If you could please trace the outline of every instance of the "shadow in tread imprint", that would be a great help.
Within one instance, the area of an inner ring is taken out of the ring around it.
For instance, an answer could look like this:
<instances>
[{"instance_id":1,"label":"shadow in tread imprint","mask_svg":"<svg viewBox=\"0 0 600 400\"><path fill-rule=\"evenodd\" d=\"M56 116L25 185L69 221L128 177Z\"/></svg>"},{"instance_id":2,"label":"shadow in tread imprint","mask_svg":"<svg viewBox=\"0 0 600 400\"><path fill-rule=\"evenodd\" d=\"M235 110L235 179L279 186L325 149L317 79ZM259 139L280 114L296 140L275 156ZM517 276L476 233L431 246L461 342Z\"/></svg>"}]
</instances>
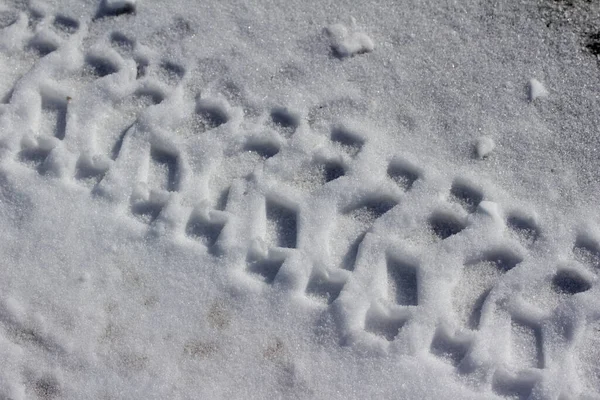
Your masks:
<instances>
[{"instance_id":1,"label":"shadow in tread imprint","mask_svg":"<svg viewBox=\"0 0 600 400\"><path fill-rule=\"evenodd\" d=\"M585 46L592 54L596 56L600 56L600 31L598 32L592 33L588 35L587 40Z\"/></svg>"},{"instance_id":2,"label":"shadow in tread imprint","mask_svg":"<svg viewBox=\"0 0 600 400\"><path fill-rule=\"evenodd\" d=\"M39 35L35 35L28 43L27 48L34 51L36 53L41 57L43 57L57 50L60 44L53 40Z\"/></svg>"},{"instance_id":3,"label":"shadow in tread imprint","mask_svg":"<svg viewBox=\"0 0 600 400\"><path fill-rule=\"evenodd\" d=\"M329 305L338 298L344 285L344 282L335 282L320 274L316 274L313 272L306 288L306 294L315 298L324 300Z\"/></svg>"},{"instance_id":4,"label":"shadow in tread imprint","mask_svg":"<svg viewBox=\"0 0 600 400\"><path fill-rule=\"evenodd\" d=\"M260 279L264 282L271 285L274 281L285 260L281 259L271 259L267 258L263 259L256 259L248 256L247 263L247 271Z\"/></svg>"},{"instance_id":5,"label":"shadow in tread imprint","mask_svg":"<svg viewBox=\"0 0 600 400\"><path fill-rule=\"evenodd\" d=\"M133 50L135 45L135 41L131 39L127 36L120 32L116 31L111 33L110 38L110 43L112 47L121 52L125 54L130 54Z\"/></svg>"},{"instance_id":6,"label":"shadow in tread imprint","mask_svg":"<svg viewBox=\"0 0 600 400\"><path fill-rule=\"evenodd\" d=\"M33 386L33 390L39 398L48 400L53 399L60 398L61 393L62 395L61 385L58 379L50 375L49 375L39 378L41 379L36 380Z\"/></svg>"},{"instance_id":7,"label":"shadow in tread imprint","mask_svg":"<svg viewBox=\"0 0 600 400\"><path fill-rule=\"evenodd\" d=\"M558 271L552 280L551 286L554 291L559 294L572 295L590 290L592 286L590 282L576 271L569 269L564 269Z\"/></svg>"},{"instance_id":8,"label":"shadow in tread imprint","mask_svg":"<svg viewBox=\"0 0 600 400\"><path fill-rule=\"evenodd\" d=\"M411 189L416 181L420 178L420 174L418 170L412 166L407 163L398 161L394 161L389 164L387 171L388 176L399 186L402 190L407 191Z\"/></svg>"},{"instance_id":9,"label":"shadow in tread imprint","mask_svg":"<svg viewBox=\"0 0 600 400\"><path fill-rule=\"evenodd\" d=\"M92 55L90 54L85 57L86 66L85 67L84 72L90 75L94 76L98 78L104 77L118 72L119 68L112 61L97 55Z\"/></svg>"},{"instance_id":10,"label":"shadow in tread imprint","mask_svg":"<svg viewBox=\"0 0 600 400\"><path fill-rule=\"evenodd\" d=\"M455 202L459 204L466 210L471 213L475 211L483 199L484 197L481 191L465 182L459 180L455 180L451 186L450 195L450 200Z\"/></svg>"},{"instance_id":11,"label":"shadow in tread imprint","mask_svg":"<svg viewBox=\"0 0 600 400\"><path fill-rule=\"evenodd\" d=\"M115 108L113 113L107 119L109 122L114 121L118 124L107 129L104 135L106 138L106 143L104 143L105 154L115 161L118 157L127 134L131 128L135 127L137 119L141 112L149 107L159 104L165 99L164 95L160 90L148 87L144 87L137 90L131 95L120 100Z\"/></svg>"},{"instance_id":12,"label":"shadow in tread imprint","mask_svg":"<svg viewBox=\"0 0 600 400\"><path fill-rule=\"evenodd\" d=\"M110 167L110 164L105 160L96 158L80 157L76 164L76 171L75 178L80 181L88 182L94 185L100 182Z\"/></svg>"},{"instance_id":13,"label":"shadow in tread imprint","mask_svg":"<svg viewBox=\"0 0 600 400\"><path fill-rule=\"evenodd\" d=\"M136 216L143 222L148 224L152 224L156 220L160 214L163 208L164 204L152 201L141 201L133 204L131 208L131 212Z\"/></svg>"},{"instance_id":14,"label":"shadow in tread imprint","mask_svg":"<svg viewBox=\"0 0 600 400\"><path fill-rule=\"evenodd\" d=\"M330 182L342 177L346 174L346 168L342 162L335 160L313 160L313 161L306 170L298 170L298 177L303 177L304 180L311 185L310 190L315 190ZM302 175L305 171L307 174Z\"/></svg>"},{"instance_id":15,"label":"shadow in tread imprint","mask_svg":"<svg viewBox=\"0 0 600 400\"><path fill-rule=\"evenodd\" d=\"M40 134L43 135L53 136L60 140L65 138L66 131L67 109L69 99L67 97L61 98L57 96L42 94L42 116L40 124Z\"/></svg>"},{"instance_id":16,"label":"shadow in tread imprint","mask_svg":"<svg viewBox=\"0 0 600 400\"><path fill-rule=\"evenodd\" d=\"M196 106L196 113L200 120L200 130L205 131L217 128L222 125L226 124L230 118L226 109L222 105L208 99L198 99Z\"/></svg>"},{"instance_id":17,"label":"shadow in tread imprint","mask_svg":"<svg viewBox=\"0 0 600 400\"><path fill-rule=\"evenodd\" d=\"M523 260L520 256L507 249L498 249L484 253L483 256L468 262L464 266L458 283L454 289L453 294L453 305L461 323L468 328L472 330L478 329L481 321L481 313L486 300L493 288L504 274L518 265Z\"/></svg>"},{"instance_id":18,"label":"shadow in tread imprint","mask_svg":"<svg viewBox=\"0 0 600 400\"><path fill-rule=\"evenodd\" d=\"M101 18L110 17L117 17L123 15L131 14L135 14L136 8L135 0L101 0L97 11L93 21Z\"/></svg>"},{"instance_id":19,"label":"shadow in tread imprint","mask_svg":"<svg viewBox=\"0 0 600 400\"><path fill-rule=\"evenodd\" d=\"M397 205L397 201L393 199L385 197L376 197L374 196L367 199L354 206L347 208L343 213L347 216L357 221L365 224L372 225L377 220Z\"/></svg>"},{"instance_id":20,"label":"shadow in tread imprint","mask_svg":"<svg viewBox=\"0 0 600 400\"><path fill-rule=\"evenodd\" d=\"M279 153L280 149L278 144L269 141L263 140L251 140L245 145L244 149L247 151L253 152L259 155L263 159L268 159L274 156Z\"/></svg>"},{"instance_id":21,"label":"shadow in tread imprint","mask_svg":"<svg viewBox=\"0 0 600 400\"><path fill-rule=\"evenodd\" d=\"M365 317L365 324L364 329L367 331L384 338L388 341L392 341L396 338L407 321L405 318L393 317L382 313L381 310L377 310L371 306Z\"/></svg>"},{"instance_id":22,"label":"shadow in tread imprint","mask_svg":"<svg viewBox=\"0 0 600 400\"><path fill-rule=\"evenodd\" d=\"M321 167L323 172L323 179L325 183L327 183L339 178L345 175L345 170L344 166L340 163L335 161L329 161L324 163L323 163Z\"/></svg>"},{"instance_id":23,"label":"shadow in tread imprint","mask_svg":"<svg viewBox=\"0 0 600 400\"><path fill-rule=\"evenodd\" d=\"M199 241L206 246L210 254L217 255L218 252L215 245L216 245L218 238L224 226L224 224L220 222L213 222L199 216L192 216L189 221L186 227L186 234L192 238Z\"/></svg>"},{"instance_id":24,"label":"shadow in tread imprint","mask_svg":"<svg viewBox=\"0 0 600 400\"><path fill-rule=\"evenodd\" d=\"M14 24L18 19L18 13L15 11L0 11L0 29L3 29L8 27Z\"/></svg>"},{"instance_id":25,"label":"shadow in tread imprint","mask_svg":"<svg viewBox=\"0 0 600 400\"><path fill-rule=\"evenodd\" d=\"M266 228L266 239L269 244L276 247L289 248L296 248L297 242L297 212L293 209L268 199L265 204L266 208L266 215L267 221Z\"/></svg>"},{"instance_id":26,"label":"shadow in tread imprint","mask_svg":"<svg viewBox=\"0 0 600 400\"><path fill-rule=\"evenodd\" d=\"M171 85L175 85L179 83L183 78L185 74L186 70L183 66L173 62L169 61L164 61L159 64L158 73L159 77L164 81Z\"/></svg>"},{"instance_id":27,"label":"shadow in tread imprint","mask_svg":"<svg viewBox=\"0 0 600 400\"><path fill-rule=\"evenodd\" d=\"M35 170L41 175L43 175L47 172L44 166L44 162L50 153L50 150L38 148L31 148L29 149L24 149L20 151L18 157L20 161L29 166Z\"/></svg>"},{"instance_id":28,"label":"shadow in tread imprint","mask_svg":"<svg viewBox=\"0 0 600 400\"><path fill-rule=\"evenodd\" d=\"M456 368L458 367L469 351L470 343L463 341L459 341L438 330L432 341L430 348L431 353L442 360L449 363Z\"/></svg>"},{"instance_id":29,"label":"shadow in tread imprint","mask_svg":"<svg viewBox=\"0 0 600 400\"><path fill-rule=\"evenodd\" d=\"M349 247L343 257L342 262L342 268L353 272L355 266L361 244L365 237L367 232L365 231L355 238L355 240L351 242Z\"/></svg>"},{"instance_id":30,"label":"shadow in tread imprint","mask_svg":"<svg viewBox=\"0 0 600 400\"><path fill-rule=\"evenodd\" d=\"M331 135L331 139L334 143L338 143L347 154L353 157L357 155L361 150L364 146L365 140L353 132L341 127L336 127L332 129Z\"/></svg>"},{"instance_id":31,"label":"shadow in tread imprint","mask_svg":"<svg viewBox=\"0 0 600 400\"><path fill-rule=\"evenodd\" d=\"M215 209L218 210L223 211L226 209L229 197L230 191L230 187L228 187L220 193L216 200L215 205Z\"/></svg>"},{"instance_id":32,"label":"shadow in tread imprint","mask_svg":"<svg viewBox=\"0 0 600 400\"><path fill-rule=\"evenodd\" d=\"M110 151L110 158L115 161L118 157L122 148L122 146L128 131L134 126L135 122L134 122L121 131Z\"/></svg>"},{"instance_id":33,"label":"shadow in tread imprint","mask_svg":"<svg viewBox=\"0 0 600 400\"><path fill-rule=\"evenodd\" d=\"M428 221L429 226L435 235L437 237L442 240L446 239L461 232L467 225L463 218L446 212L437 211L433 213L430 217Z\"/></svg>"},{"instance_id":34,"label":"shadow in tread imprint","mask_svg":"<svg viewBox=\"0 0 600 400\"><path fill-rule=\"evenodd\" d=\"M414 264L392 257L388 257L386 265L387 271L387 289L388 299L394 303L403 306L414 306L418 305L418 281L417 277L418 265Z\"/></svg>"},{"instance_id":35,"label":"shadow in tread imprint","mask_svg":"<svg viewBox=\"0 0 600 400\"><path fill-rule=\"evenodd\" d=\"M11 88L10 88L8 92L7 92L1 97L0 98L0 104L9 104L12 97L14 93L14 87L13 87Z\"/></svg>"},{"instance_id":36,"label":"shadow in tread imprint","mask_svg":"<svg viewBox=\"0 0 600 400\"><path fill-rule=\"evenodd\" d=\"M176 191L179 187L179 174L178 157L165 151L153 148L151 150L150 182L154 188L155 187L168 191Z\"/></svg>"},{"instance_id":37,"label":"shadow in tread imprint","mask_svg":"<svg viewBox=\"0 0 600 400\"><path fill-rule=\"evenodd\" d=\"M356 236L351 237L342 259L342 268L351 271L354 269L358 252L366 234L376 221L398 204L394 199L383 197L372 197L354 206L350 207L343 211L343 216L346 220L345 224L349 223L354 225L352 230Z\"/></svg>"},{"instance_id":38,"label":"shadow in tread imprint","mask_svg":"<svg viewBox=\"0 0 600 400\"><path fill-rule=\"evenodd\" d=\"M280 132L286 136L290 136L294 134L300 123L299 117L285 108L281 107L276 107L271 110L270 117L273 124Z\"/></svg>"},{"instance_id":39,"label":"shadow in tread imprint","mask_svg":"<svg viewBox=\"0 0 600 400\"><path fill-rule=\"evenodd\" d=\"M80 24L76 19L67 16L61 15L57 15L54 19L53 24L55 28L65 33L70 34L77 32L79 30Z\"/></svg>"},{"instance_id":40,"label":"shadow in tread imprint","mask_svg":"<svg viewBox=\"0 0 600 400\"><path fill-rule=\"evenodd\" d=\"M540 234L540 230L532 217L529 217L515 213L509 215L506 222L509 229L519 238L526 243L530 245L534 243L538 238Z\"/></svg>"},{"instance_id":41,"label":"shadow in tread imprint","mask_svg":"<svg viewBox=\"0 0 600 400\"><path fill-rule=\"evenodd\" d=\"M600 268L600 245L595 239L588 235L582 234L577 236L573 249L574 258L579 262L590 267L594 269Z\"/></svg>"},{"instance_id":42,"label":"shadow in tread imprint","mask_svg":"<svg viewBox=\"0 0 600 400\"><path fill-rule=\"evenodd\" d=\"M492 389L497 395L516 400L528 400L536 383L529 378L522 378L510 376L504 373L496 373L493 378L492 383Z\"/></svg>"}]
</instances>

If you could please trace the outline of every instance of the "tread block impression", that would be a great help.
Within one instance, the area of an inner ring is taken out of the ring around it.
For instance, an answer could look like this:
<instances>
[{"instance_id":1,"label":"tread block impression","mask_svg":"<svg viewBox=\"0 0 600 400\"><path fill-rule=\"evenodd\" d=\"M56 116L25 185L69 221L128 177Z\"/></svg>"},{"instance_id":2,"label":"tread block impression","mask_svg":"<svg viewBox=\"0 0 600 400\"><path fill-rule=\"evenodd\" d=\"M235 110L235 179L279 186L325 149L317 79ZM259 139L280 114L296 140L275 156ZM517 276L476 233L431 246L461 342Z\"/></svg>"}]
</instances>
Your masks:
<instances>
[{"instance_id":1,"label":"tread block impression","mask_svg":"<svg viewBox=\"0 0 600 400\"><path fill-rule=\"evenodd\" d=\"M57 15L54 19L53 24L55 28L65 33L70 34L77 32L79 30L80 24L76 19L67 16L61 15Z\"/></svg>"},{"instance_id":2,"label":"tread block impression","mask_svg":"<svg viewBox=\"0 0 600 400\"><path fill-rule=\"evenodd\" d=\"M323 163L321 167L323 172L323 178L325 183L330 182L341 177L345 175L346 172L344 166L340 163L336 161L328 161Z\"/></svg>"},{"instance_id":3,"label":"tread block impression","mask_svg":"<svg viewBox=\"0 0 600 400\"><path fill-rule=\"evenodd\" d=\"M152 224L156 220L160 214L163 208L164 204L151 201L138 201L133 203L131 207L131 212L143 222L148 224Z\"/></svg>"},{"instance_id":4,"label":"tread block impression","mask_svg":"<svg viewBox=\"0 0 600 400\"><path fill-rule=\"evenodd\" d=\"M512 376L505 372L502 371L495 374L492 380L492 389L497 395L516 400L527 400L530 396L533 390L535 383L531 378L526 376L522 377Z\"/></svg>"},{"instance_id":5,"label":"tread block impression","mask_svg":"<svg viewBox=\"0 0 600 400\"><path fill-rule=\"evenodd\" d=\"M52 95L42 94L42 116L40 126L40 134L42 135L53 136L60 140L64 139L66 132L67 109L68 103L68 98L65 96L64 98L57 95Z\"/></svg>"},{"instance_id":6,"label":"tread block impression","mask_svg":"<svg viewBox=\"0 0 600 400\"><path fill-rule=\"evenodd\" d=\"M561 294L572 295L590 290L592 286L590 282L576 271L571 269L563 269L558 271L552 280L552 288L556 293Z\"/></svg>"},{"instance_id":7,"label":"tread block impression","mask_svg":"<svg viewBox=\"0 0 600 400\"><path fill-rule=\"evenodd\" d=\"M540 234L540 230L537 225L534 219L523 214L519 213L511 213L507 218L506 222L509 229L519 238L524 242L530 245L534 243L538 238Z\"/></svg>"},{"instance_id":8,"label":"tread block impression","mask_svg":"<svg viewBox=\"0 0 600 400\"><path fill-rule=\"evenodd\" d=\"M146 184L140 184L134 191L130 199L131 205L131 213L142 222L151 225L158 218L167 202L169 198L169 194L166 192L158 190L149 190Z\"/></svg>"},{"instance_id":9,"label":"tread block impression","mask_svg":"<svg viewBox=\"0 0 600 400\"><path fill-rule=\"evenodd\" d=\"M224 211L226 209L229 197L230 191L230 187L228 187L219 194L216 200L215 207L216 210Z\"/></svg>"},{"instance_id":10,"label":"tread block impression","mask_svg":"<svg viewBox=\"0 0 600 400\"><path fill-rule=\"evenodd\" d=\"M99 156L91 157L88 155L81 155L76 164L76 174L75 178L82 181L90 181L94 184L97 184L104 176L110 167L110 163L104 158Z\"/></svg>"},{"instance_id":11,"label":"tread block impression","mask_svg":"<svg viewBox=\"0 0 600 400\"><path fill-rule=\"evenodd\" d=\"M418 305L418 265L393 257L388 257L387 262L387 284L388 297L391 302L403 306L414 306Z\"/></svg>"},{"instance_id":12,"label":"tread block impression","mask_svg":"<svg viewBox=\"0 0 600 400\"><path fill-rule=\"evenodd\" d=\"M44 35L41 33L37 33L28 43L28 48L36 52L39 56L43 57L55 51L59 48L60 43L56 34L52 35Z\"/></svg>"},{"instance_id":13,"label":"tread block impression","mask_svg":"<svg viewBox=\"0 0 600 400\"><path fill-rule=\"evenodd\" d=\"M209 99L199 99L196 104L196 113L200 119L203 131L214 129L228 122L230 118L229 114L223 105Z\"/></svg>"},{"instance_id":14,"label":"tread block impression","mask_svg":"<svg viewBox=\"0 0 600 400\"><path fill-rule=\"evenodd\" d=\"M334 127L331 132L331 140L335 143L339 144L346 153L353 157L357 155L361 150L364 146L365 140L355 133L342 127Z\"/></svg>"},{"instance_id":15,"label":"tread block impression","mask_svg":"<svg viewBox=\"0 0 600 400\"><path fill-rule=\"evenodd\" d=\"M209 253L215 254L217 249L215 247L219 236L224 226L224 223L215 221L210 221L198 215L193 215L188 222L186 229L186 234L190 237L201 242L203 244L208 248Z\"/></svg>"},{"instance_id":16,"label":"tread block impression","mask_svg":"<svg viewBox=\"0 0 600 400\"><path fill-rule=\"evenodd\" d=\"M307 295L320 299L322 299L329 305L338 298L344 285L342 282L335 282L320 274L313 273L311 277L307 286L306 291Z\"/></svg>"},{"instance_id":17,"label":"tread block impression","mask_svg":"<svg viewBox=\"0 0 600 400\"><path fill-rule=\"evenodd\" d=\"M403 161L398 160L390 162L387 171L388 176L403 190L407 191L411 189L413 185L420 177L420 172L414 167Z\"/></svg>"},{"instance_id":18,"label":"tread block impression","mask_svg":"<svg viewBox=\"0 0 600 400\"><path fill-rule=\"evenodd\" d=\"M49 154L51 150L40 148L27 148L19 151L18 157L21 162L37 171L40 175L44 175L46 173L46 169L44 167L44 163Z\"/></svg>"},{"instance_id":19,"label":"tread block impression","mask_svg":"<svg viewBox=\"0 0 600 400\"><path fill-rule=\"evenodd\" d=\"M135 46L135 40L131 39L126 35L120 32L116 31L111 33L109 38L111 46L117 50L123 53L128 54L132 52Z\"/></svg>"},{"instance_id":20,"label":"tread block impression","mask_svg":"<svg viewBox=\"0 0 600 400\"><path fill-rule=\"evenodd\" d=\"M153 187L168 191L176 191L179 187L179 165L178 156L172 154L168 152L153 147L151 150L151 158L149 180Z\"/></svg>"},{"instance_id":21,"label":"tread block impression","mask_svg":"<svg viewBox=\"0 0 600 400\"><path fill-rule=\"evenodd\" d=\"M276 258L274 259L265 258L263 259L258 259L250 257L247 260L247 271L257 277L264 282L268 284L272 284L275 279L285 260Z\"/></svg>"},{"instance_id":22,"label":"tread block impression","mask_svg":"<svg viewBox=\"0 0 600 400\"><path fill-rule=\"evenodd\" d=\"M17 12L13 11L6 11L2 10L4 11L0 11L0 29L3 29L8 27L14 24L18 20L18 16Z\"/></svg>"},{"instance_id":23,"label":"tread block impression","mask_svg":"<svg viewBox=\"0 0 600 400\"><path fill-rule=\"evenodd\" d=\"M395 199L384 196L371 196L356 205L346 208L343 213L348 216L357 221L366 224L372 224L381 217L397 205L398 203Z\"/></svg>"},{"instance_id":24,"label":"tread block impression","mask_svg":"<svg viewBox=\"0 0 600 400\"><path fill-rule=\"evenodd\" d=\"M101 0L95 18L96 19L107 17L115 17L127 14L134 14L136 11L136 0Z\"/></svg>"},{"instance_id":25,"label":"tread block impression","mask_svg":"<svg viewBox=\"0 0 600 400\"><path fill-rule=\"evenodd\" d=\"M314 183L314 187L311 189L315 189L335 180L342 177L346 174L346 167L341 161L335 160L313 160L309 168L307 168L308 174L306 178L308 182Z\"/></svg>"},{"instance_id":26,"label":"tread block impression","mask_svg":"<svg viewBox=\"0 0 600 400\"><path fill-rule=\"evenodd\" d=\"M455 367L458 367L469 351L470 343L465 341L461 341L451 337L444 332L438 329L433 339L430 348L431 355L432 354Z\"/></svg>"},{"instance_id":27,"label":"tread block impression","mask_svg":"<svg viewBox=\"0 0 600 400\"><path fill-rule=\"evenodd\" d=\"M146 86L139 89L134 93L132 100L139 109L146 107L157 105L163 102L166 96L161 90L155 87L150 86Z\"/></svg>"},{"instance_id":28,"label":"tread block impression","mask_svg":"<svg viewBox=\"0 0 600 400\"><path fill-rule=\"evenodd\" d=\"M585 234L579 234L576 239L573 249L573 252L575 259L583 264L595 269L600 268L600 244L594 238L589 235Z\"/></svg>"},{"instance_id":29,"label":"tread block impression","mask_svg":"<svg viewBox=\"0 0 600 400\"><path fill-rule=\"evenodd\" d=\"M365 330L374 334L382 337L391 342L396 338L407 321L406 319L393 316L386 315L379 310L376 310L372 307L367 313L365 319Z\"/></svg>"},{"instance_id":30,"label":"tread block impression","mask_svg":"<svg viewBox=\"0 0 600 400\"><path fill-rule=\"evenodd\" d=\"M353 271L355 266L358 255L359 250L362 243L366 235L366 230L357 236L349 245L347 250L343 257L341 267L346 270Z\"/></svg>"},{"instance_id":31,"label":"tread block impression","mask_svg":"<svg viewBox=\"0 0 600 400\"><path fill-rule=\"evenodd\" d=\"M182 65L169 61L164 61L159 64L158 74L161 79L169 84L174 85L178 83L184 77L186 70Z\"/></svg>"},{"instance_id":32,"label":"tread block impression","mask_svg":"<svg viewBox=\"0 0 600 400\"><path fill-rule=\"evenodd\" d=\"M359 250L365 236L368 231L378 219L397 205L397 201L390 197L378 195L371 195L361 201L342 210L342 214L338 221L340 228L347 232L346 240L340 250L341 260L341 268L348 270L353 270Z\"/></svg>"},{"instance_id":33,"label":"tread block impression","mask_svg":"<svg viewBox=\"0 0 600 400\"><path fill-rule=\"evenodd\" d=\"M267 220L266 227L266 236L267 242L276 247L291 248L296 248L297 242L297 214L296 210L281 204L275 201L267 199L265 203L266 207L266 216Z\"/></svg>"},{"instance_id":34,"label":"tread block impression","mask_svg":"<svg viewBox=\"0 0 600 400\"><path fill-rule=\"evenodd\" d=\"M459 180L455 180L451 186L450 195L450 200L455 202L461 205L466 210L471 213L475 211L480 203L484 197L483 192L471 185L466 182Z\"/></svg>"},{"instance_id":35,"label":"tread block impression","mask_svg":"<svg viewBox=\"0 0 600 400\"><path fill-rule=\"evenodd\" d=\"M501 249L496 249L485 252L483 256L479 259L473 262L477 264L485 263L493 265L496 269L502 273L505 273L517 266L517 265L523 261L522 257L513 251L506 248L499 248Z\"/></svg>"},{"instance_id":36,"label":"tread block impression","mask_svg":"<svg viewBox=\"0 0 600 400\"><path fill-rule=\"evenodd\" d=\"M293 135L298 127L300 123L299 117L295 114L291 112L286 108L282 107L276 107L271 110L270 117L271 121L276 128L282 133L287 136Z\"/></svg>"},{"instance_id":37,"label":"tread block impression","mask_svg":"<svg viewBox=\"0 0 600 400\"><path fill-rule=\"evenodd\" d=\"M511 325L511 357L514 365L527 368L544 368L544 361L542 335L541 327L531 325L531 324L513 319Z\"/></svg>"},{"instance_id":38,"label":"tread block impression","mask_svg":"<svg viewBox=\"0 0 600 400\"><path fill-rule=\"evenodd\" d=\"M498 282L503 274L515 267L523 260L520 256L507 249L494 249L483 254L482 256L465 263L460 279L453 292L453 304L461 322L468 328L473 330L478 329L480 325L482 309L492 289Z\"/></svg>"},{"instance_id":39,"label":"tread block impression","mask_svg":"<svg viewBox=\"0 0 600 400\"><path fill-rule=\"evenodd\" d=\"M260 156L263 159L268 159L274 156L279 153L280 149L279 145L273 142L266 140L253 139L247 142L244 148L247 151L253 152Z\"/></svg>"},{"instance_id":40,"label":"tread block impression","mask_svg":"<svg viewBox=\"0 0 600 400\"><path fill-rule=\"evenodd\" d=\"M97 55L89 54L85 57L86 67L86 72L96 77L100 78L118 72L119 68L114 62L104 57Z\"/></svg>"},{"instance_id":41,"label":"tread block impression","mask_svg":"<svg viewBox=\"0 0 600 400\"><path fill-rule=\"evenodd\" d=\"M444 240L459 233L467 227L466 223L463 218L461 218L453 214L447 212L437 211L432 214L429 219L428 222L430 228L439 239Z\"/></svg>"},{"instance_id":42,"label":"tread block impression","mask_svg":"<svg viewBox=\"0 0 600 400\"><path fill-rule=\"evenodd\" d=\"M132 94L119 99L114 108L107 117L107 126L100 134L96 134L97 143L103 154L115 160L119 157L125 139L130 132L135 132L136 123L141 114L148 111L147 109L162 102L165 97L164 93L159 88L150 86L144 86L139 88Z\"/></svg>"}]
</instances>

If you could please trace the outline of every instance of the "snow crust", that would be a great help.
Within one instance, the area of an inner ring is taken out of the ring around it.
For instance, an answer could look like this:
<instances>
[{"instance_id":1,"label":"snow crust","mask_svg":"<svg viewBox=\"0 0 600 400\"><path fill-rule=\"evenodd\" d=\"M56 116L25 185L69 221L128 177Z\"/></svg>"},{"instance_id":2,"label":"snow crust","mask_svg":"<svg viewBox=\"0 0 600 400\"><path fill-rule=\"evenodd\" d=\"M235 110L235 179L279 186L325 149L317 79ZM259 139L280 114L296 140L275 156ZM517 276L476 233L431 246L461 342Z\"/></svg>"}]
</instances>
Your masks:
<instances>
[{"instance_id":1,"label":"snow crust","mask_svg":"<svg viewBox=\"0 0 600 400\"><path fill-rule=\"evenodd\" d=\"M59 0L0 3L0 399L138 398L143 399L297 398L532 399L600 398L599 295L600 242L598 128L600 76L596 60L563 32L559 39L528 2L489 1L301 2Z\"/></svg>"}]
</instances>

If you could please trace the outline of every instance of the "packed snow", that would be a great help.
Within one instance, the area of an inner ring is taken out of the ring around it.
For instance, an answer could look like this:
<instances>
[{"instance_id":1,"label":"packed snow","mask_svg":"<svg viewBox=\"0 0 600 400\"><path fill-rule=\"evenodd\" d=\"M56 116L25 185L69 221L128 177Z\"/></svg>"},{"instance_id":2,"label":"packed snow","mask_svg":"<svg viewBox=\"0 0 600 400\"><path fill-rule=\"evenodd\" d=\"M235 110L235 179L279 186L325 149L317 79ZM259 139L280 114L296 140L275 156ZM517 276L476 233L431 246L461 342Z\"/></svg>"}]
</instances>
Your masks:
<instances>
[{"instance_id":1,"label":"packed snow","mask_svg":"<svg viewBox=\"0 0 600 400\"><path fill-rule=\"evenodd\" d=\"M600 4L584 1L433 0L377 1L268 1L0 0L0 399L291 399L600 399L600 216L597 205L600 192L598 141L600 77L597 23Z\"/></svg>"}]
</instances>

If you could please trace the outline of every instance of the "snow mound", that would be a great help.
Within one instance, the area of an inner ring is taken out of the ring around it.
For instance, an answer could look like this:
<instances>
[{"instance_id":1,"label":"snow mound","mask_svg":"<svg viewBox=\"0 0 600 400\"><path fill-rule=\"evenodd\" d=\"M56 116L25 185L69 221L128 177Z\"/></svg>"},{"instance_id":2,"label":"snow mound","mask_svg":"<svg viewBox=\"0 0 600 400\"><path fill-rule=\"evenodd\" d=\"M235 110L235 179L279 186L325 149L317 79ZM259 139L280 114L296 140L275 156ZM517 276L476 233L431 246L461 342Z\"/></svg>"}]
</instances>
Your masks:
<instances>
[{"instance_id":1,"label":"snow mound","mask_svg":"<svg viewBox=\"0 0 600 400\"><path fill-rule=\"evenodd\" d=\"M349 31L347 27L342 24L338 23L327 27L326 30L331 42L331 46L333 51L336 56L341 58L371 52L374 50L374 44L370 37L361 32Z\"/></svg>"},{"instance_id":2,"label":"snow mound","mask_svg":"<svg viewBox=\"0 0 600 400\"><path fill-rule=\"evenodd\" d=\"M533 101L539 98L548 96L549 93L542 83L536 79L531 79L529 82L528 88L528 92L529 100Z\"/></svg>"}]
</instances>

